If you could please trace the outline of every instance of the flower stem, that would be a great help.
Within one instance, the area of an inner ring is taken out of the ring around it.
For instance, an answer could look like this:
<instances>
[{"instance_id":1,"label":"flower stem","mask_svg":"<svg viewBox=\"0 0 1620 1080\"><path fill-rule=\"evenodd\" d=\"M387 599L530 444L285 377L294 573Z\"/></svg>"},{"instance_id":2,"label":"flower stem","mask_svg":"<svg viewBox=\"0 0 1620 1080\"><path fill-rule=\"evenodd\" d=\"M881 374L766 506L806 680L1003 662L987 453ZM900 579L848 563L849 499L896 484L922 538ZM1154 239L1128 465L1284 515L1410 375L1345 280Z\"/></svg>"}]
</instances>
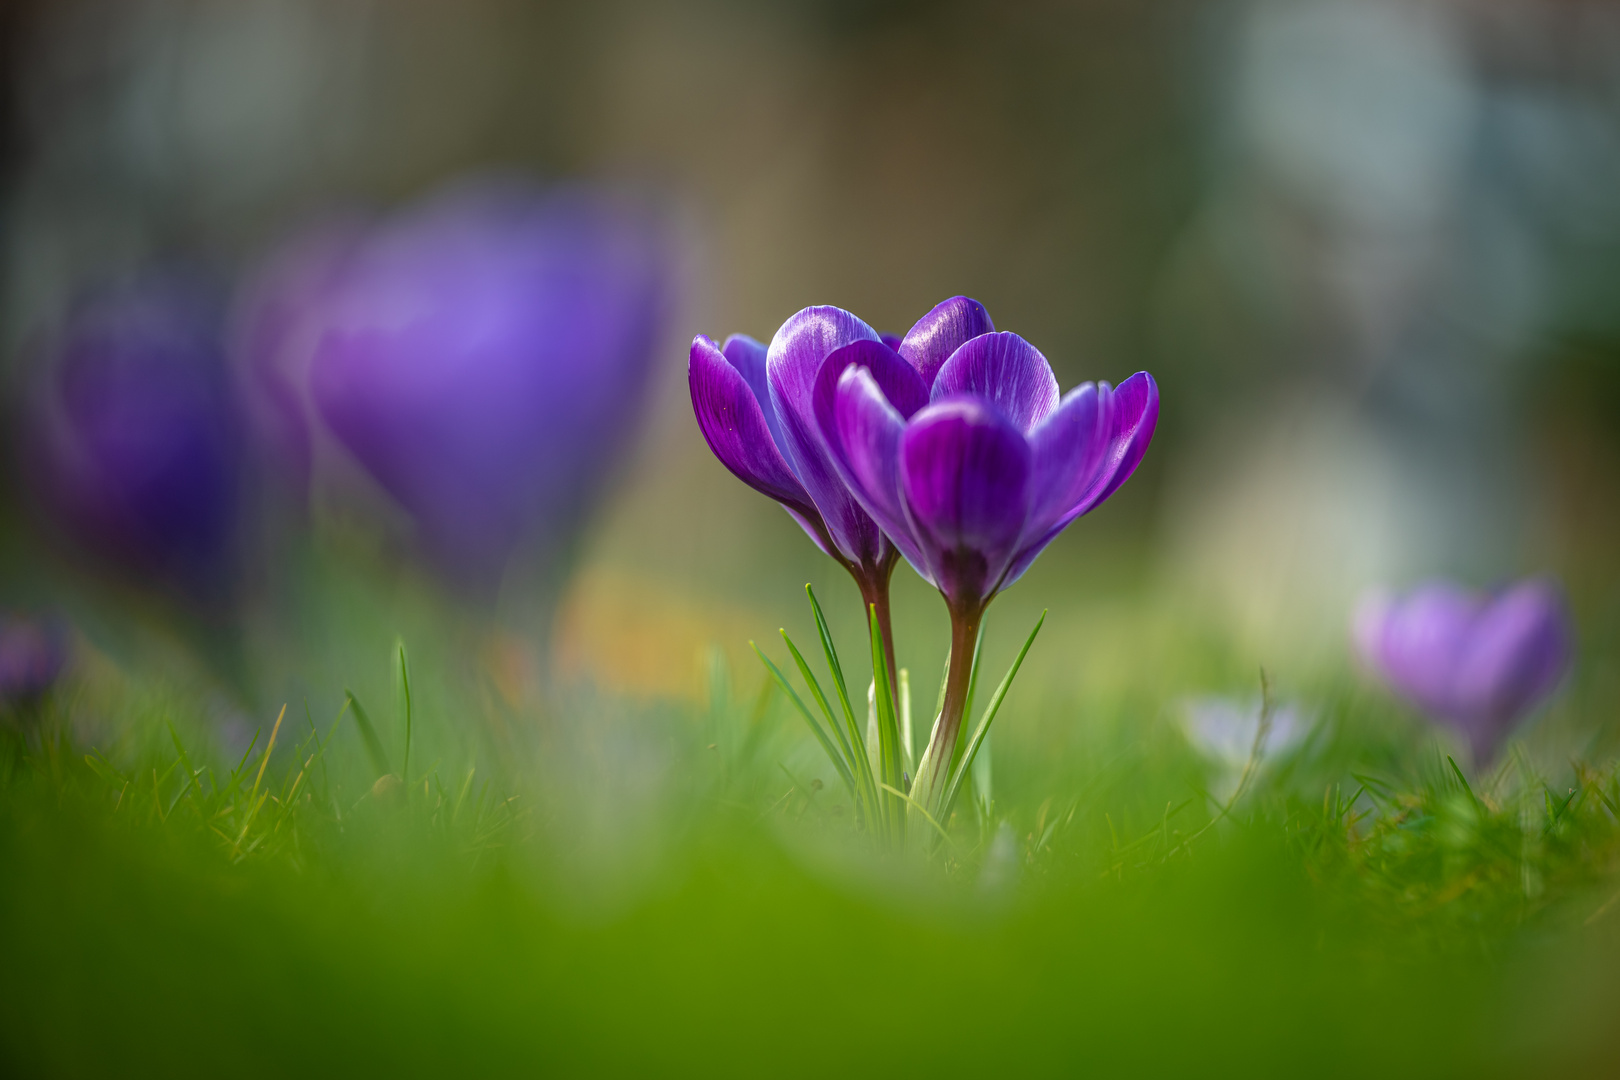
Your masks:
<instances>
[{"instance_id":1,"label":"flower stem","mask_svg":"<svg viewBox=\"0 0 1620 1080\"><path fill-rule=\"evenodd\" d=\"M934 763L926 779L928 790L913 795L923 806L932 810L941 794L945 791L971 684L972 660L982 621L983 605L973 604L951 608L952 634L949 668L941 714L925 757Z\"/></svg>"},{"instance_id":2,"label":"flower stem","mask_svg":"<svg viewBox=\"0 0 1620 1080\"><path fill-rule=\"evenodd\" d=\"M858 575L856 579L862 593L863 605L874 610L880 630L885 660L889 675L891 700L898 702L897 668L895 660L890 603L890 582L893 566L892 562L871 579Z\"/></svg>"}]
</instances>

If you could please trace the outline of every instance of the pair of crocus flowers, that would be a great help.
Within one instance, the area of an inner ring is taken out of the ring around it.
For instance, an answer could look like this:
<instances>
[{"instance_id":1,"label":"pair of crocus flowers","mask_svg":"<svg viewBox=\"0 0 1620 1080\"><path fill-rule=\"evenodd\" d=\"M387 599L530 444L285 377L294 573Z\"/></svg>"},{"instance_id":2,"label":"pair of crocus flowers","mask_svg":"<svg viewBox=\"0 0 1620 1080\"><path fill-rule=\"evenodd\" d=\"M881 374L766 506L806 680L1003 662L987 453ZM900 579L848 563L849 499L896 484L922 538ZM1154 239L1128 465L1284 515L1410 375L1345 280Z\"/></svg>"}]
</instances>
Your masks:
<instances>
[{"instance_id":1,"label":"pair of crocus flowers","mask_svg":"<svg viewBox=\"0 0 1620 1080\"><path fill-rule=\"evenodd\" d=\"M712 451L740 480L783 505L820 548L849 571L879 623L890 672L896 671L888 614L889 576L901 556L941 591L951 614L953 633L945 697L917 784L943 785L946 770L926 768L954 750L969 686L970 663L984 611L995 595L1016 581L1063 528L1107 499L1134 471L1151 440L1158 413L1158 387L1145 371L1118 385L1086 383L1062 396L1046 357L1016 334L996 332L982 304L959 296L936 306L901 339L880 334L858 318L836 307L808 307L785 322L768 345L737 334L720 345L701 335L691 344L689 382L696 418ZM927 807L938 793L931 788L914 794Z\"/></svg>"}]
</instances>

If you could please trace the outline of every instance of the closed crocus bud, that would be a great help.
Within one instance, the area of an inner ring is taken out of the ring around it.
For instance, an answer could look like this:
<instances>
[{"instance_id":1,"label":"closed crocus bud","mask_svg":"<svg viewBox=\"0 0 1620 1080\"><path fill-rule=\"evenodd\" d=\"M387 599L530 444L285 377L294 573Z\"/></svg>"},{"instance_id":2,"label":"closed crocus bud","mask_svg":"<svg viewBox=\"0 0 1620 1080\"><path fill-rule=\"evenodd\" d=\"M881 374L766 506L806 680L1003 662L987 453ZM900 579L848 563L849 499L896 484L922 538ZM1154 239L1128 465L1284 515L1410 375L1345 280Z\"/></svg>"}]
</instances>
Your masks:
<instances>
[{"instance_id":1,"label":"closed crocus bud","mask_svg":"<svg viewBox=\"0 0 1620 1080\"><path fill-rule=\"evenodd\" d=\"M599 496L605 473L636 432L669 289L661 233L645 215L602 194L580 189L546 191L515 182L460 185L376 225L346 253L321 294L309 359L309 394L321 422L415 522L422 545L445 574L479 598L491 597L518 543L531 543L554 562L567 550Z\"/></svg>"},{"instance_id":2,"label":"closed crocus bud","mask_svg":"<svg viewBox=\"0 0 1620 1080\"><path fill-rule=\"evenodd\" d=\"M1475 593L1445 581L1427 584L1399 597L1381 591L1364 598L1356 612L1352 631L1361 660L1394 691L1435 720L1454 728L1468 741L1477 764L1488 764L1517 724L1548 699L1572 662L1573 634L1561 592L1549 581L1530 579L1492 594Z\"/></svg>"},{"instance_id":3,"label":"closed crocus bud","mask_svg":"<svg viewBox=\"0 0 1620 1080\"><path fill-rule=\"evenodd\" d=\"M182 271L155 268L83 296L46 340L42 382L26 449L31 480L48 512L72 538L137 579L175 586L193 600L212 601L230 592L235 565L234 548L240 492L238 424L224 369L219 298L206 281Z\"/></svg>"},{"instance_id":4,"label":"closed crocus bud","mask_svg":"<svg viewBox=\"0 0 1620 1080\"><path fill-rule=\"evenodd\" d=\"M60 674L67 656L67 635L63 627L52 620L0 613L0 706L31 702L50 689Z\"/></svg>"}]
</instances>

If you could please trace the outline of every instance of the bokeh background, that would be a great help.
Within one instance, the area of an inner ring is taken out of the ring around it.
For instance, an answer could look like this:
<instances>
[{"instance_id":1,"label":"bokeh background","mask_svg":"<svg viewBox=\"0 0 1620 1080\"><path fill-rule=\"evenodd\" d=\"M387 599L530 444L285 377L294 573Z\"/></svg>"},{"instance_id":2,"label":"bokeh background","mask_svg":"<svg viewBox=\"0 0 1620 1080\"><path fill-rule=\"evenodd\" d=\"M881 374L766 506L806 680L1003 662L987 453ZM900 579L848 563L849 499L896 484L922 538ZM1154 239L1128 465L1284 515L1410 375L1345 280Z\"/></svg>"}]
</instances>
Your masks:
<instances>
[{"instance_id":1,"label":"bokeh background","mask_svg":"<svg viewBox=\"0 0 1620 1080\"><path fill-rule=\"evenodd\" d=\"M335 705L359 655L379 670L394 634L442 627L500 686L523 680L526 665L460 622L408 615L443 599L417 559L411 530L337 449L295 524L261 525L259 575L241 605L198 614L102 574L52 530L21 475L42 339L88 286L160 261L195 267L228 294L297 226L356 207L384 214L460 178L498 172L633 191L662 215L676 284L655 355L652 393L590 514L538 636L560 677L633 697L703 699L711 645L756 684L745 641L806 624L800 584L816 582L845 631L856 632L852 587L781 512L715 463L692 422L683 371L692 333L764 338L803 305L836 303L897 334L943 297L965 292L1046 353L1064 386L1150 369L1163 389L1164 417L1142 470L1106 507L1073 527L993 613L991 654L1008 654L1041 607L1054 613L1028 678L1042 701L1151 683L1153 707L1185 691L1251 692L1260 663L1297 684L1345 668L1347 611L1360 589L1447 573L1479 587L1538 571L1565 581L1582 627L1585 686L1619 678L1608 659L1620 608L1620 9L1582 0L1297 0L997 4L884 0L537 3L322 0L16 0L4 6L0 333L8 428L0 601L67 612L92 657L127 666L170 655L212 655L222 719L300 694ZM901 663L932 678L947 644L939 600L904 567L896 575ZM1183 671L1176 648L1191 639L1222 660Z\"/></svg>"}]
</instances>

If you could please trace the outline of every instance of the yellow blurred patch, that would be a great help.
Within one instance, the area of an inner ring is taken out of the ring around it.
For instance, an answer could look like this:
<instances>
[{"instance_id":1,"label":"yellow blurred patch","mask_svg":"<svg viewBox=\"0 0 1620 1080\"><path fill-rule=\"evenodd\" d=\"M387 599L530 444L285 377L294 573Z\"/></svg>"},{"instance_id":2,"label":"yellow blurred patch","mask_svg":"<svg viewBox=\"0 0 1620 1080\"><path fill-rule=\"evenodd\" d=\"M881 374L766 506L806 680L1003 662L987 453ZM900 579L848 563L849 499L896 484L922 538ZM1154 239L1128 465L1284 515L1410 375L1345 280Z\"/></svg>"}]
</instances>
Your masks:
<instances>
[{"instance_id":1,"label":"yellow blurred patch","mask_svg":"<svg viewBox=\"0 0 1620 1080\"><path fill-rule=\"evenodd\" d=\"M614 569L592 568L577 576L562 604L557 619L555 659L558 675L565 679L587 678L605 689L638 697L680 699L701 702L707 699L708 679L705 658L712 646L720 647L736 672L753 659L746 642L762 634L763 617L740 609L709 603L674 589L664 582Z\"/></svg>"}]
</instances>

